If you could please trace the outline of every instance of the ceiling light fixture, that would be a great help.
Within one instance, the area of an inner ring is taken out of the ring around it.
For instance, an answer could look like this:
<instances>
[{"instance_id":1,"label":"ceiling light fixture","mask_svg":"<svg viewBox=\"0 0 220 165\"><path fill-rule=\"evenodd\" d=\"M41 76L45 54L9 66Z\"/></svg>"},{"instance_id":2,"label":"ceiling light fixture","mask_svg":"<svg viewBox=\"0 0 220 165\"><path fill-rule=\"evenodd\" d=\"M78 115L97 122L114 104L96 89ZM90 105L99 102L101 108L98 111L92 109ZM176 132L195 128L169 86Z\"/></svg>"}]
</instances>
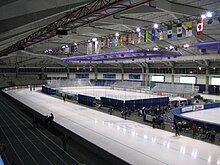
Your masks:
<instances>
[{"instance_id":1,"label":"ceiling light fixture","mask_svg":"<svg viewBox=\"0 0 220 165\"><path fill-rule=\"evenodd\" d=\"M210 18L212 17L212 12L207 12L206 15L209 19Z\"/></svg>"},{"instance_id":2,"label":"ceiling light fixture","mask_svg":"<svg viewBox=\"0 0 220 165\"><path fill-rule=\"evenodd\" d=\"M116 31L115 36L118 37L119 35L118 31L117 33Z\"/></svg>"},{"instance_id":3,"label":"ceiling light fixture","mask_svg":"<svg viewBox=\"0 0 220 165\"><path fill-rule=\"evenodd\" d=\"M154 25L155 30L156 29L160 26L156 23Z\"/></svg>"},{"instance_id":4,"label":"ceiling light fixture","mask_svg":"<svg viewBox=\"0 0 220 165\"><path fill-rule=\"evenodd\" d=\"M97 38L92 38L93 43L94 42L97 41Z\"/></svg>"},{"instance_id":5,"label":"ceiling light fixture","mask_svg":"<svg viewBox=\"0 0 220 165\"><path fill-rule=\"evenodd\" d=\"M138 27L136 29L137 32L140 32L141 29Z\"/></svg>"},{"instance_id":6,"label":"ceiling light fixture","mask_svg":"<svg viewBox=\"0 0 220 165\"><path fill-rule=\"evenodd\" d=\"M204 14L202 14L201 17L202 19L206 19L206 15Z\"/></svg>"}]
</instances>

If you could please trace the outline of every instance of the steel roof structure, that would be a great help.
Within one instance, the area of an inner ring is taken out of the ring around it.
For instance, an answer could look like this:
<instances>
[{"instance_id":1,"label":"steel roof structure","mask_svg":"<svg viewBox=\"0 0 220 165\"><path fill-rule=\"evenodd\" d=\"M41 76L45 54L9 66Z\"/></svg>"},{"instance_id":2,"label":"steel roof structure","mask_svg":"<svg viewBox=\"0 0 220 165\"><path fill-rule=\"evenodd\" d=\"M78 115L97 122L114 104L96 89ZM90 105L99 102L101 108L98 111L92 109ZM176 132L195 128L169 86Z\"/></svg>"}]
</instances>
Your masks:
<instances>
[{"instance_id":1,"label":"steel roof structure","mask_svg":"<svg viewBox=\"0 0 220 165\"><path fill-rule=\"evenodd\" d=\"M215 50L206 48L206 52L196 46L196 43L205 42L217 42L220 38L220 1L216 0L215 1L203 0L199 1L193 0L101 0L94 1L88 0L80 0L69 1L57 0L53 2L41 0L37 1L21 0L13 0L9 1L3 0L0 4L0 61L1 67L16 66L22 67L27 66L31 67L35 66L42 67L51 66L55 67L64 66L75 66L79 64L79 61L65 62L60 59L64 58L85 55L87 54L87 41L96 37L99 41L104 37L113 35L117 32L121 34L127 34L136 33L136 27L141 27L141 39L144 40L144 29L152 27L155 22L166 28L169 24L173 24L173 38L153 41L136 43L129 43L122 46L100 49L98 54L118 51L137 50L152 50L156 47L162 52L167 51L165 48L171 45L175 48L171 51L183 54L178 58L152 58L150 61L149 58L139 58L142 54L135 53L127 55L128 60L117 60L117 56L109 57L113 59L105 63L106 66L110 66L115 65L120 67L122 62L126 65L142 65L155 63L159 66L164 67L173 67L180 64L185 65L208 67L218 67L220 60L218 46ZM212 10L213 16L211 23L208 18L204 22L204 26L203 35L200 36L196 34L196 21L200 19L200 15L205 13ZM186 28L184 24L187 21L193 21L193 36L186 37L185 32ZM62 46L67 45L71 47L74 43L78 43L78 52L66 53L62 50ZM176 37L176 23L183 22L183 37L179 38ZM67 35L56 35L58 29L67 30ZM52 53L44 53L47 49L57 50ZM88 65L100 65L94 61ZM186 44L190 45L187 49L182 46ZM151 32L148 37L151 38ZM84 63L81 59L80 63Z\"/></svg>"}]
</instances>

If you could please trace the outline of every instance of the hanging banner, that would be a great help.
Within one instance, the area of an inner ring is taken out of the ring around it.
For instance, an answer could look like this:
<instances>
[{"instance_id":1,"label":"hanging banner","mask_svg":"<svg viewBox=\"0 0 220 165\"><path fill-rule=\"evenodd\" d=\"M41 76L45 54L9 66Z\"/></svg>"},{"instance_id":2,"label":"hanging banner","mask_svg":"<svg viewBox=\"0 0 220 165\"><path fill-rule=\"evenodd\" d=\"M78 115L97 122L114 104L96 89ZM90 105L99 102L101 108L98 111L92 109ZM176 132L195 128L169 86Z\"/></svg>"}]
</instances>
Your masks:
<instances>
[{"instance_id":1,"label":"hanging banner","mask_svg":"<svg viewBox=\"0 0 220 165\"><path fill-rule=\"evenodd\" d=\"M101 47L100 45L101 49L103 49L105 44L103 39L101 39Z\"/></svg>"},{"instance_id":2,"label":"hanging banner","mask_svg":"<svg viewBox=\"0 0 220 165\"><path fill-rule=\"evenodd\" d=\"M123 39L122 35L120 35L119 40L120 47L121 46L123 46Z\"/></svg>"},{"instance_id":3,"label":"hanging banner","mask_svg":"<svg viewBox=\"0 0 220 165\"><path fill-rule=\"evenodd\" d=\"M111 35L109 38L109 48L113 47L113 43Z\"/></svg>"},{"instance_id":4,"label":"hanging banner","mask_svg":"<svg viewBox=\"0 0 220 165\"><path fill-rule=\"evenodd\" d=\"M105 42L105 48L108 48L108 37L106 37Z\"/></svg>"},{"instance_id":5,"label":"hanging banner","mask_svg":"<svg viewBox=\"0 0 220 165\"><path fill-rule=\"evenodd\" d=\"M138 32L137 37L137 43L141 43L141 32Z\"/></svg>"},{"instance_id":6,"label":"hanging banner","mask_svg":"<svg viewBox=\"0 0 220 165\"><path fill-rule=\"evenodd\" d=\"M168 25L167 30L167 38L170 39L172 38L172 25Z\"/></svg>"},{"instance_id":7,"label":"hanging banner","mask_svg":"<svg viewBox=\"0 0 220 165\"><path fill-rule=\"evenodd\" d=\"M131 44L134 44L135 43L134 39L134 35L135 34L131 33Z\"/></svg>"},{"instance_id":8,"label":"hanging banner","mask_svg":"<svg viewBox=\"0 0 220 165\"><path fill-rule=\"evenodd\" d=\"M118 36L115 36L114 45L116 48L118 45Z\"/></svg>"},{"instance_id":9,"label":"hanging banner","mask_svg":"<svg viewBox=\"0 0 220 165\"><path fill-rule=\"evenodd\" d=\"M90 42L91 43L87 43L87 54L92 54L92 43Z\"/></svg>"},{"instance_id":10,"label":"hanging banner","mask_svg":"<svg viewBox=\"0 0 220 165\"><path fill-rule=\"evenodd\" d=\"M201 19L202 20L197 20L197 35L202 35L203 33L203 20Z\"/></svg>"},{"instance_id":11,"label":"hanging banner","mask_svg":"<svg viewBox=\"0 0 220 165\"><path fill-rule=\"evenodd\" d=\"M148 38L149 30L147 29L146 28L144 38L144 42L148 42Z\"/></svg>"},{"instance_id":12,"label":"hanging banner","mask_svg":"<svg viewBox=\"0 0 220 165\"><path fill-rule=\"evenodd\" d=\"M192 36L192 22L186 22L186 37L188 37Z\"/></svg>"},{"instance_id":13,"label":"hanging banner","mask_svg":"<svg viewBox=\"0 0 220 165\"><path fill-rule=\"evenodd\" d=\"M64 50L65 54L69 54L70 52L70 48L68 47L67 46Z\"/></svg>"},{"instance_id":14,"label":"hanging banner","mask_svg":"<svg viewBox=\"0 0 220 165\"><path fill-rule=\"evenodd\" d=\"M182 23L178 23L177 26L177 38L183 37L182 36Z\"/></svg>"},{"instance_id":15,"label":"hanging banner","mask_svg":"<svg viewBox=\"0 0 220 165\"><path fill-rule=\"evenodd\" d=\"M126 38L125 45L128 45L129 43L129 34L126 34Z\"/></svg>"},{"instance_id":16,"label":"hanging banner","mask_svg":"<svg viewBox=\"0 0 220 165\"><path fill-rule=\"evenodd\" d=\"M161 27L162 28L158 29L159 40L163 40L163 28Z\"/></svg>"},{"instance_id":17,"label":"hanging banner","mask_svg":"<svg viewBox=\"0 0 220 165\"><path fill-rule=\"evenodd\" d=\"M151 34L152 32L152 35L151 40L154 41L156 40L156 31L153 27Z\"/></svg>"},{"instance_id":18,"label":"hanging banner","mask_svg":"<svg viewBox=\"0 0 220 165\"><path fill-rule=\"evenodd\" d=\"M96 55L97 54L98 54L100 49L99 46L98 42L99 43L98 41L95 41L94 46Z\"/></svg>"}]
</instances>

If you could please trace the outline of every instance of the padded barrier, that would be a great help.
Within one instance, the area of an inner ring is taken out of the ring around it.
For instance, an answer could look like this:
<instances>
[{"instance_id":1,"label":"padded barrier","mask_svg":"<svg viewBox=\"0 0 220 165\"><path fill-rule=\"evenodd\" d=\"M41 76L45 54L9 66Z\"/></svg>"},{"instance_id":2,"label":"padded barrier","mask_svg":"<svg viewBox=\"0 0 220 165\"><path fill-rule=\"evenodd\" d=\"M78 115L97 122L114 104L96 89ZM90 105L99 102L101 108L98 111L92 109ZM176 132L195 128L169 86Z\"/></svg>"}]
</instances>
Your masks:
<instances>
[{"instance_id":1,"label":"padded barrier","mask_svg":"<svg viewBox=\"0 0 220 165\"><path fill-rule=\"evenodd\" d=\"M146 99L130 100L126 100L125 103L125 107L128 107L129 110L134 110L139 108L140 110L143 107L147 107L159 105L160 106L164 106L168 105L169 101L169 97L162 97L158 98L152 98Z\"/></svg>"},{"instance_id":2,"label":"padded barrier","mask_svg":"<svg viewBox=\"0 0 220 165\"><path fill-rule=\"evenodd\" d=\"M50 88L46 86L42 86L42 92L50 95L56 95L57 91L57 90Z\"/></svg>"},{"instance_id":3,"label":"padded barrier","mask_svg":"<svg viewBox=\"0 0 220 165\"><path fill-rule=\"evenodd\" d=\"M120 109L120 108L124 107L124 101L110 98L104 97L100 97L102 105L102 106L107 107L111 107L112 106L116 108L116 109Z\"/></svg>"},{"instance_id":4,"label":"padded barrier","mask_svg":"<svg viewBox=\"0 0 220 165\"><path fill-rule=\"evenodd\" d=\"M94 97L83 95L78 94L78 103L79 103L90 106L94 106L95 101L95 97Z\"/></svg>"}]
</instances>

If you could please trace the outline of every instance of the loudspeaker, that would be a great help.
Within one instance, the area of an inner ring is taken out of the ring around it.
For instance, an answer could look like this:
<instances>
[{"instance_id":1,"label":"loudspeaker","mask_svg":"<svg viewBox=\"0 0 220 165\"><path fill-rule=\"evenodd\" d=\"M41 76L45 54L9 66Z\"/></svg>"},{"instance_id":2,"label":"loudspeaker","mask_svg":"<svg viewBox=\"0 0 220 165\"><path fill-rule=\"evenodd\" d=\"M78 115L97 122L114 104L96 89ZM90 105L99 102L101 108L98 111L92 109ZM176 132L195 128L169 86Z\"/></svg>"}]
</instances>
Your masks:
<instances>
[{"instance_id":1,"label":"loudspeaker","mask_svg":"<svg viewBox=\"0 0 220 165\"><path fill-rule=\"evenodd\" d=\"M18 50L24 50L24 47L18 47Z\"/></svg>"},{"instance_id":2,"label":"loudspeaker","mask_svg":"<svg viewBox=\"0 0 220 165\"><path fill-rule=\"evenodd\" d=\"M56 31L56 35L67 35L67 30L65 30L61 29L63 30L58 30Z\"/></svg>"},{"instance_id":3,"label":"loudspeaker","mask_svg":"<svg viewBox=\"0 0 220 165\"><path fill-rule=\"evenodd\" d=\"M206 53L206 49L201 49L202 54L203 53Z\"/></svg>"}]
</instances>

